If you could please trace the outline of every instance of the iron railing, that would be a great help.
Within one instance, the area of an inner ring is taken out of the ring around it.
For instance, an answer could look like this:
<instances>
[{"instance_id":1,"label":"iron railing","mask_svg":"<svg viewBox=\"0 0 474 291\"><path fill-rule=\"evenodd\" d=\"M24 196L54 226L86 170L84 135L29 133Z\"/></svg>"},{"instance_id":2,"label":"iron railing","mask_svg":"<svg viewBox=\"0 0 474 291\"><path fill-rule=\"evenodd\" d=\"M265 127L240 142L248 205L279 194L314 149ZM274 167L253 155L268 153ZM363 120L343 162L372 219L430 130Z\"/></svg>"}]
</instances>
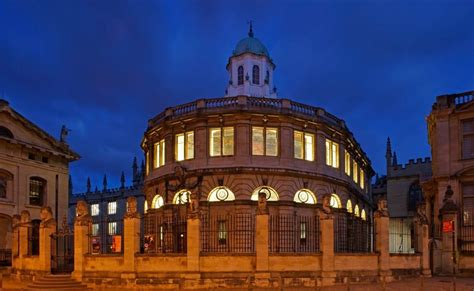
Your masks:
<instances>
[{"instance_id":1,"label":"iron railing","mask_svg":"<svg viewBox=\"0 0 474 291\"><path fill-rule=\"evenodd\" d=\"M474 255L474 225L471 225L467 226L461 226L461 231L460 235L459 242L460 251L464 253L473 253Z\"/></svg>"},{"instance_id":2,"label":"iron railing","mask_svg":"<svg viewBox=\"0 0 474 291\"><path fill-rule=\"evenodd\" d=\"M0 266L11 266L12 262L12 250L10 249L0 249Z\"/></svg>"},{"instance_id":3,"label":"iron railing","mask_svg":"<svg viewBox=\"0 0 474 291\"><path fill-rule=\"evenodd\" d=\"M218 215L206 213L201 218L201 251L205 253L219 252L234 253L255 253L255 215L251 214L234 214Z\"/></svg>"},{"instance_id":4,"label":"iron railing","mask_svg":"<svg viewBox=\"0 0 474 291\"><path fill-rule=\"evenodd\" d=\"M294 214L296 215L271 215L269 219L269 251L272 253L319 252L320 250L320 239L319 216L301 216Z\"/></svg>"},{"instance_id":5,"label":"iron railing","mask_svg":"<svg viewBox=\"0 0 474 291\"><path fill-rule=\"evenodd\" d=\"M153 212L147 214L142 218L143 228L143 235L141 239L141 251L144 253L187 253L187 223L185 215L166 215L161 212Z\"/></svg>"},{"instance_id":6,"label":"iron railing","mask_svg":"<svg viewBox=\"0 0 474 291\"><path fill-rule=\"evenodd\" d=\"M361 218L355 216L351 213L349 213L344 209L334 209L334 251L340 253L370 252L372 251L372 228L370 222Z\"/></svg>"}]
</instances>

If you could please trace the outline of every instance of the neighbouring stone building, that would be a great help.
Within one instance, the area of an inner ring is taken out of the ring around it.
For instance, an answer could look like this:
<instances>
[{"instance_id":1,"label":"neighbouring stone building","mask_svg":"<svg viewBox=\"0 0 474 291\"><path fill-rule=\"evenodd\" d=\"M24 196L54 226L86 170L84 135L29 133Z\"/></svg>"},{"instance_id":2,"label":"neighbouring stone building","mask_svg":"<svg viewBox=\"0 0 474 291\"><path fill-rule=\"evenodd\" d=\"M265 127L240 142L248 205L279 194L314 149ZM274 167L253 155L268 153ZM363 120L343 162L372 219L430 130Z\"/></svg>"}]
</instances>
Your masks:
<instances>
[{"instance_id":1,"label":"neighbouring stone building","mask_svg":"<svg viewBox=\"0 0 474 291\"><path fill-rule=\"evenodd\" d=\"M114 245L114 237L123 238L123 217L126 213L128 197L134 196L138 202L138 210L141 215L145 213L148 207L143 191L143 180L145 173L145 167L143 161L140 169L135 158L132 165L132 182L130 186L126 186L126 180L123 171L120 179L121 183L119 188L108 188L107 183L107 178L104 174L102 189L100 191L97 187L93 191L88 177L86 188L86 192L81 193L71 194L69 200L69 213L68 222L72 229L76 215L77 201L86 201L89 205L92 219L91 234L94 238L96 247L100 248L100 251L106 253L121 252L122 248Z\"/></svg>"},{"instance_id":2,"label":"neighbouring stone building","mask_svg":"<svg viewBox=\"0 0 474 291\"><path fill-rule=\"evenodd\" d=\"M392 150L390 138L388 138L386 149L386 175L376 178L375 183L372 188L372 193L374 202L381 198L387 199L390 216L390 253L411 253L415 252L415 239L414 235L415 229L415 224L414 220L417 210L417 205L423 201L422 182L430 179L432 174L431 165L431 160L429 157L425 158L411 159L404 165L398 163L396 152Z\"/></svg>"},{"instance_id":3,"label":"neighbouring stone building","mask_svg":"<svg viewBox=\"0 0 474 291\"><path fill-rule=\"evenodd\" d=\"M38 238L41 207L50 206L55 219L62 219L67 213L69 173L69 163L79 159L79 155L70 149L65 140L68 131L63 127L59 141L14 110L6 100L0 100L0 252L12 252L12 220L17 219L22 212L28 211L32 222L32 237ZM38 252L38 243L28 251L33 254ZM18 251L13 249L13 253Z\"/></svg>"},{"instance_id":4,"label":"neighbouring stone building","mask_svg":"<svg viewBox=\"0 0 474 291\"><path fill-rule=\"evenodd\" d=\"M432 179L422 184L425 196L427 214L430 219L433 242L431 246L433 271L437 273L451 273L455 270L462 273L472 273L474 269L474 212L474 98L474 91L462 93L438 96L427 119L428 129L428 137L432 155ZM454 232L450 231L454 228Z\"/></svg>"}]
</instances>

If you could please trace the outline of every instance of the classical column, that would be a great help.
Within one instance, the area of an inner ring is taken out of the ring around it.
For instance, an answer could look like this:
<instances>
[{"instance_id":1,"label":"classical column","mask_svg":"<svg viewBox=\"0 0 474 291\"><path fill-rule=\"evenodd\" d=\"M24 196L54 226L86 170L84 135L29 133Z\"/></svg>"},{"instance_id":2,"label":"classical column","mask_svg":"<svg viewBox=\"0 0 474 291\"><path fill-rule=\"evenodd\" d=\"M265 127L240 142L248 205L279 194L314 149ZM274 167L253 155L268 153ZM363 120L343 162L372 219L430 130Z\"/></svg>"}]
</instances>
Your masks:
<instances>
[{"instance_id":1,"label":"classical column","mask_svg":"<svg viewBox=\"0 0 474 291\"><path fill-rule=\"evenodd\" d=\"M442 237L442 255L441 272L444 274L455 274L457 271L457 240L457 231L459 227L458 220L458 206L454 202L452 198L453 192L450 185L448 185L446 190L442 208L439 211L441 217Z\"/></svg>"},{"instance_id":2,"label":"classical column","mask_svg":"<svg viewBox=\"0 0 474 291\"><path fill-rule=\"evenodd\" d=\"M375 233L376 239L375 237L376 242L375 249L378 254L378 260L379 276L380 280L385 282L389 282L393 279L390 267L389 240L389 215L387 207L387 201L384 199L379 199L378 204L378 208L374 215L374 220L376 235Z\"/></svg>"},{"instance_id":3,"label":"classical column","mask_svg":"<svg viewBox=\"0 0 474 291\"><path fill-rule=\"evenodd\" d=\"M78 200L76 208L76 217L74 225L74 270L71 276L78 280L82 280L83 275L84 271L84 256L88 253L89 249L89 232L92 223L92 219L88 211L88 206L86 202L82 200Z\"/></svg>"},{"instance_id":4,"label":"classical column","mask_svg":"<svg viewBox=\"0 0 474 291\"><path fill-rule=\"evenodd\" d=\"M40 270L47 273L51 272L51 236L56 230L56 221L53 217L51 207L43 207L40 212L41 218L41 222L39 232L39 250Z\"/></svg>"},{"instance_id":5,"label":"classical column","mask_svg":"<svg viewBox=\"0 0 474 291\"><path fill-rule=\"evenodd\" d=\"M124 216L124 264L127 268L127 271L121 273L121 279L135 279L136 275L135 254L140 251L140 215L137 210L137 201L135 197L131 196L127 198L127 210Z\"/></svg>"},{"instance_id":6,"label":"classical column","mask_svg":"<svg viewBox=\"0 0 474 291\"><path fill-rule=\"evenodd\" d=\"M321 277L323 286L330 286L335 284L335 280L336 276L335 270L334 239L334 217L330 205L330 201L331 195L327 194L323 196L322 205L322 209L319 213L321 237L321 241L320 250L322 255L321 260Z\"/></svg>"}]
</instances>

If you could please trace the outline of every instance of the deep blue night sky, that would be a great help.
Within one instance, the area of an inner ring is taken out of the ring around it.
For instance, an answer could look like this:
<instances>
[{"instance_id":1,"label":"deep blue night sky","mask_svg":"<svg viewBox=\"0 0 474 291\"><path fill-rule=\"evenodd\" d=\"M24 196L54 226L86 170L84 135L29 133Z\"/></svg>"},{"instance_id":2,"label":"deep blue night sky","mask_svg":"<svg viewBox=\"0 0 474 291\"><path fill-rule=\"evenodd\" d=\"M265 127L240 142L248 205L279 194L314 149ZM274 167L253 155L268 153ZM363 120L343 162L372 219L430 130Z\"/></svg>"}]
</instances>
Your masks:
<instances>
[{"instance_id":1,"label":"deep blue night sky","mask_svg":"<svg viewBox=\"0 0 474 291\"><path fill-rule=\"evenodd\" d=\"M205 97L222 97L228 78L225 66L235 44L247 34L247 20L253 19L255 35L266 45L276 65L275 80L279 96L321 107L345 120L372 161L376 171L383 174L386 137L390 136L400 162L406 163L409 158L429 156L425 119L437 95L474 90L474 1L291 1L286 2L264 1L186 1L35 1L1 0L0 5L0 91L15 109L38 125L57 137L62 123L72 130L67 141L83 158L71 166L75 192L85 190L85 181L90 175L94 187L101 186L103 173L108 174L109 186L118 186L121 170L125 171L129 184L133 156L143 158L139 145L147 120L167 107Z\"/></svg>"}]
</instances>

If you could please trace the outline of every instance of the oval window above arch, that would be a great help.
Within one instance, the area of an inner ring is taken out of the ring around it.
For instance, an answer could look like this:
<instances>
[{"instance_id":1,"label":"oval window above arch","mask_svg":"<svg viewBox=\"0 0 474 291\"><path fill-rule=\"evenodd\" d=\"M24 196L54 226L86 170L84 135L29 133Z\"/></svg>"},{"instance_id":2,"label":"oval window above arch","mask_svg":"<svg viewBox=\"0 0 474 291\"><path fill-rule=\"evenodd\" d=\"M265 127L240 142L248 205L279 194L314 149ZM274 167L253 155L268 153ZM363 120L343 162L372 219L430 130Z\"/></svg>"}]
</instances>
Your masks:
<instances>
[{"instance_id":1,"label":"oval window above arch","mask_svg":"<svg viewBox=\"0 0 474 291\"><path fill-rule=\"evenodd\" d=\"M235 196L233 192L228 188L223 186L219 186L210 191L209 195L208 196L208 201L210 202L229 201L233 201L235 200Z\"/></svg>"},{"instance_id":2,"label":"oval window above arch","mask_svg":"<svg viewBox=\"0 0 474 291\"><path fill-rule=\"evenodd\" d=\"M253 191L251 198L252 201L258 201L258 197L260 192L266 193L267 201L277 201L279 200L279 196L277 192L273 188L266 186L262 186L257 188Z\"/></svg>"},{"instance_id":3,"label":"oval window above arch","mask_svg":"<svg viewBox=\"0 0 474 291\"><path fill-rule=\"evenodd\" d=\"M152 201L152 207L153 209L157 209L163 206L164 204L164 200L162 196L160 195L155 195Z\"/></svg>"},{"instance_id":4,"label":"oval window above arch","mask_svg":"<svg viewBox=\"0 0 474 291\"><path fill-rule=\"evenodd\" d=\"M294 202L300 203L311 204L315 204L317 203L317 199L313 192L307 189L302 189L298 191L297 191L294 197Z\"/></svg>"},{"instance_id":5,"label":"oval window above arch","mask_svg":"<svg viewBox=\"0 0 474 291\"><path fill-rule=\"evenodd\" d=\"M341 201L338 195L334 193L331 196L330 202L330 206L334 208L341 208L342 206Z\"/></svg>"}]
</instances>

